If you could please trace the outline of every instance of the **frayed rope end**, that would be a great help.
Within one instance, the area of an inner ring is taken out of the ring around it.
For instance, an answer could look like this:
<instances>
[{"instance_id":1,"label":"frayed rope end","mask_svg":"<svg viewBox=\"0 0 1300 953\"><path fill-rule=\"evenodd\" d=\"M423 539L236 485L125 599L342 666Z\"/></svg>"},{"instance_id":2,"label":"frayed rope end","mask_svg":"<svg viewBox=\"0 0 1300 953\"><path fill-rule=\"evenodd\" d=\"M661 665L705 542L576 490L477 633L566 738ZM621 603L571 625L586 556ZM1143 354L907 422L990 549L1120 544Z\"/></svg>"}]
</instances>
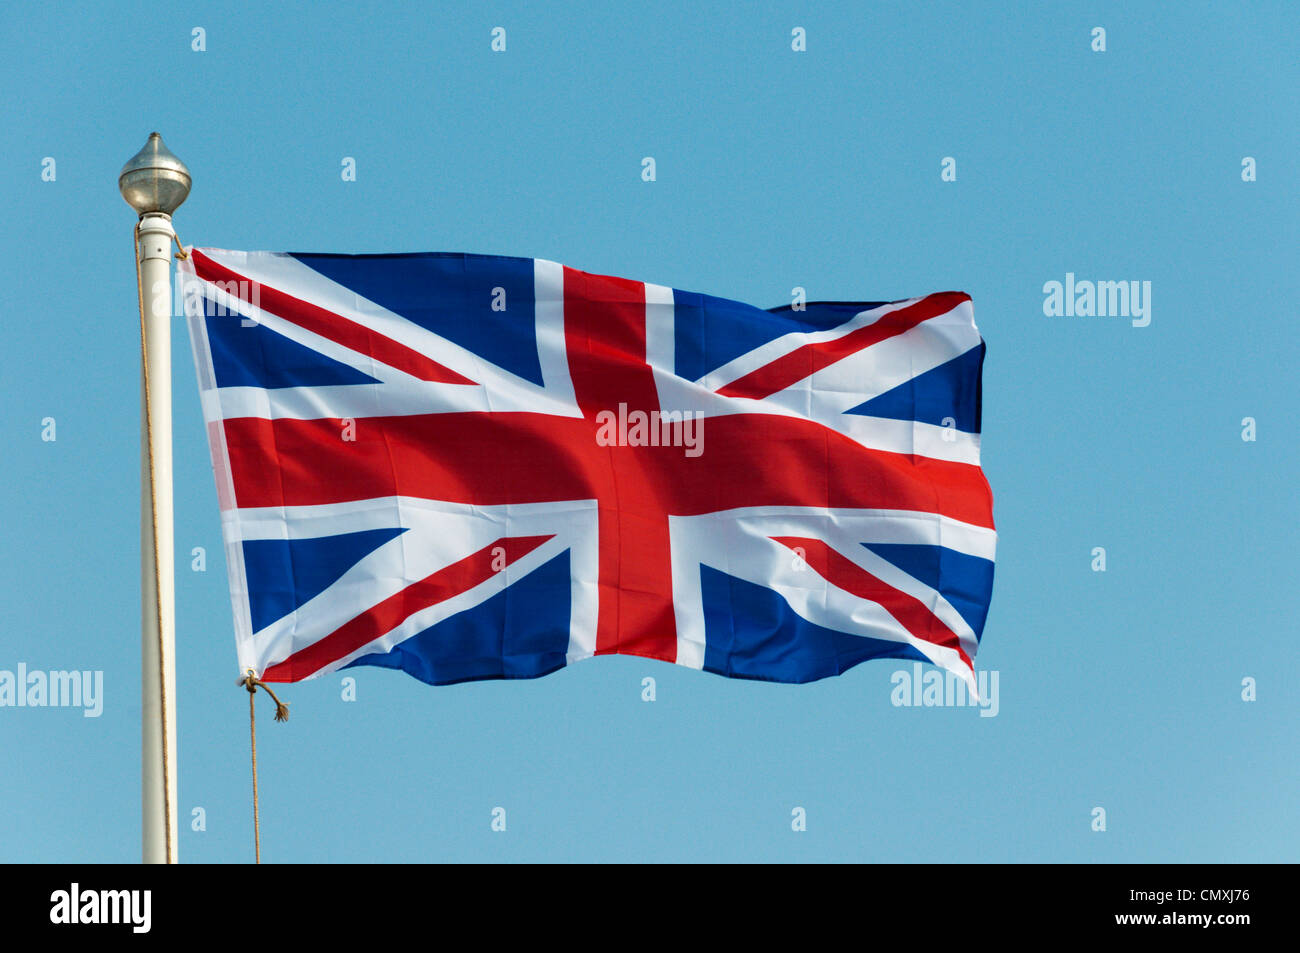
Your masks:
<instances>
[{"instance_id":1,"label":"frayed rope end","mask_svg":"<svg viewBox=\"0 0 1300 953\"><path fill-rule=\"evenodd\" d=\"M259 686L274 700L276 705L275 722L287 722L289 718L289 712L288 705L280 700L269 686L250 671L237 680L237 685L245 687L250 694L254 694Z\"/></svg>"}]
</instances>

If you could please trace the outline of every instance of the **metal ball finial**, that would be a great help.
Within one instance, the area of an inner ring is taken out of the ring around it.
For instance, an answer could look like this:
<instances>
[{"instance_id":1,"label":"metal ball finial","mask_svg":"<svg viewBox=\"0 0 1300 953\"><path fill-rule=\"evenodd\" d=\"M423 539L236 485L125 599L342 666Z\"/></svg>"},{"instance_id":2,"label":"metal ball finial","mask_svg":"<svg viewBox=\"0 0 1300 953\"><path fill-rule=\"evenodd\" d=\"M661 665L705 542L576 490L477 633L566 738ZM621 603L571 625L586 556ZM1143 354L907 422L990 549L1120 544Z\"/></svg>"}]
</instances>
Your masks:
<instances>
[{"instance_id":1,"label":"metal ball finial","mask_svg":"<svg viewBox=\"0 0 1300 953\"><path fill-rule=\"evenodd\" d=\"M125 200L142 216L149 213L162 213L170 216L186 199L191 187L191 178L188 169L183 162L166 148L159 133L153 131L142 149L124 165L119 177L119 188Z\"/></svg>"}]
</instances>

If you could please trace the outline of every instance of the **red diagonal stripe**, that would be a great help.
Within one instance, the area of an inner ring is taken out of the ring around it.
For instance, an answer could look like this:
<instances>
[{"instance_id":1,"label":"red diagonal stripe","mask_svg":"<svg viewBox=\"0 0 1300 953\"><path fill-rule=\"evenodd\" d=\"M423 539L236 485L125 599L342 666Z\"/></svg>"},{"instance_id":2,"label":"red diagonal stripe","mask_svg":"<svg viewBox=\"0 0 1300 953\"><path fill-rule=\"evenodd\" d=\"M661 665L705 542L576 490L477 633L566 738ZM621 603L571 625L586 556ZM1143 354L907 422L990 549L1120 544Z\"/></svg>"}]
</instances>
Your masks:
<instances>
[{"instance_id":1,"label":"red diagonal stripe","mask_svg":"<svg viewBox=\"0 0 1300 953\"><path fill-rule=\"evenodd\" d=\"M807 344L735 380L718 391L723 396L762 399L801 381L822 369L864 348L906 331L927 319L946 313L969 299L968 295L958 292L945 292L928 296L913 304L885 315L873 323L830 341Z\"/></svg>"},{"instance_id":2,"label":"red diagonal stripe","mask_svg":"<svg viewBox=\"0 0 1300 953\"><path fill-rule=\"evenodd\" d=\"M329 635L268 668L261 678L266 681L283 682L299 680L342 658L391 631L417 612L467 591L480 584L550 539L552 535L524 537L505 537L407 587L353 619ZM504 560L494 551L498 546L504 550Z\"/></svg>"},{"instance_id":3,"label":"red diagonal stripe","mask_svg":"<svg viewBox=\"0 0 1300 953\"><path fill-rule=\"evenodd\" d=\"M261 283L255 282L218 263L197 249L191 254L197 275L206 281L223 283L225 290L252 304L254 286L258 307L343 346L429 382L471 385L475 383L422 354L367 327L335 313Z\"/></svg>"},{"instance_id":4,"label":"red diagonal stripe","mask_svg":"<svg viewBox=\"0 0 1300 953\"><path fill-rule=\"evenodd\" d=\"M792 549L801 549L806 564L834 585L859 597L879 604L911 634L919 639L955 650L965 664L973 668L971 660L961 647L958 637L918 599L887 584L819 539L792 537L772 537Z\"/></svg>"}]
</instances>

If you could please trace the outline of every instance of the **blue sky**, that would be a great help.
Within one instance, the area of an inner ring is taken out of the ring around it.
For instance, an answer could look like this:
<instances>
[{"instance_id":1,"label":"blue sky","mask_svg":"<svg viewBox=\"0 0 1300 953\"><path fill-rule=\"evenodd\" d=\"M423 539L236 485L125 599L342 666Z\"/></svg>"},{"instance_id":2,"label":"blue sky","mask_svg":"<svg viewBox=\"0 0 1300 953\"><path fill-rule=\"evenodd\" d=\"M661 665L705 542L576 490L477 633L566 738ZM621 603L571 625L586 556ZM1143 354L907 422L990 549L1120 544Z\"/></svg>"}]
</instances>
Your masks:
<instances>
[{"instance_id":1,"label":"blue sky","mask_svg":"<svg viewBox=\"0 0 1300 953\"><path fill-rule=\"evenodd\" d=\"M690 6L494 5L469 13L418 5L213 4L25 5L8 11L0 35L7 364L0 380L0 668L103 670L104 712L0 707L0 860L129 861L139 857L138 335L128 209L115 188L118 171L154 128L190 166L196 185L175 223L186 244L246 249L348 252L446 250L529 256L775 307L801 285L813 300L888 300L952 288L970 293L985 341L983 465L993 488L1000 545L992 606L977 667L999 673L999 713L891 705L893 661L867 663L838 678L799 687L735 681L632 658L597 658L539 680L430 688L393 671L356 669L357 701L343 702L337 675L286 688L288 726L259 717L263 858L270 861L1294 861L1300 856L1296 505L1297 91L1300 16L1287 4L771 4L711 13ZM176 318L174 346L181 859L194 862L247 861L252 853L246 700L237 673L216 500L183 319ZM1151 281L1151 319L1045 316L1043 285L1066 277ZM189 571L193 546L208 550L207 572ZM641 181L642 157L656 157L657 182ZM493 27L506 28L506 52L490 51ZM657 679L657 701L640 700L644 676ZM941 181L942 158L956 158L957 181ZM792 28L806 29L807 52L791 50ZM507 831L489 828L496 806L507 808ZM791 830L792 808L806 809L807 831ZM1106 572L1093 572L1093 547L1106 548ZM356 182L340 178L345 156L356 159ZM206 51L191 50L193 28L206 30Z\"/></svg>"}]
</instances>

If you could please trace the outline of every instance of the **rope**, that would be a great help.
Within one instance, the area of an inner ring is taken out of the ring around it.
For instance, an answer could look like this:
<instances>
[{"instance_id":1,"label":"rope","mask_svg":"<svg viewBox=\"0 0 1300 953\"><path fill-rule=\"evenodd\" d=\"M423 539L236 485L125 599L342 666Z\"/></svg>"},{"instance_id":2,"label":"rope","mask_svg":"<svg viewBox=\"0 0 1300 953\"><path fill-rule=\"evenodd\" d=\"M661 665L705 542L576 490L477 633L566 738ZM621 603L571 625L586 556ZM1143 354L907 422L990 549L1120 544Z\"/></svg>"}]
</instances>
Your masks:
<instances>
[{"instance_id":1,"label":"rope","mask_svg":"<svg viewBox=\"0 0 1300 953\"><path fill-rule=\"evenodd\" d=\"M250 730L253 794L253 810L255 853L255 864L260 865L260 823L255 722L255 704L256 686L250 680L247 684L249 698Z\"/></svg>"},{"instance_id":2,"label":"rope","mask_svg":"<svg viewBox=\"0 0 1300 953\"><path fill-rule=\"evenodd\" d=\"M156 599L161 600L161 571L158 541L158 508L153 437L152 412L148 368L147 334L139 248L139 222L133 229L133 235L140 319L146 440L148 460ZM161 710L162 774L165 834L165 855L167 864L174 863L174 850L172 840L172 810L169 777L169 748L167 724L166 663L160 605L159 623L157 628L159 667L159 686Z\"/></svg>"},{"instance_id":3,"label":"rope","mask_svg":"<svg viewBox=\"0 0 1300 953\"><path fill-rule=\"evenodd\" d=\"M255 863L260 865L260 807L258 787L255 718L255 706L254 702L257 688L262 687L276 703L275 721L280 722L287 721L289 716L287 704L281 702L270 687L255 676L251 669L245 676L240 678L237 683L247 689L249 696L250 730L251 761L252 771Z\"/></svg>"}]
</instances>

